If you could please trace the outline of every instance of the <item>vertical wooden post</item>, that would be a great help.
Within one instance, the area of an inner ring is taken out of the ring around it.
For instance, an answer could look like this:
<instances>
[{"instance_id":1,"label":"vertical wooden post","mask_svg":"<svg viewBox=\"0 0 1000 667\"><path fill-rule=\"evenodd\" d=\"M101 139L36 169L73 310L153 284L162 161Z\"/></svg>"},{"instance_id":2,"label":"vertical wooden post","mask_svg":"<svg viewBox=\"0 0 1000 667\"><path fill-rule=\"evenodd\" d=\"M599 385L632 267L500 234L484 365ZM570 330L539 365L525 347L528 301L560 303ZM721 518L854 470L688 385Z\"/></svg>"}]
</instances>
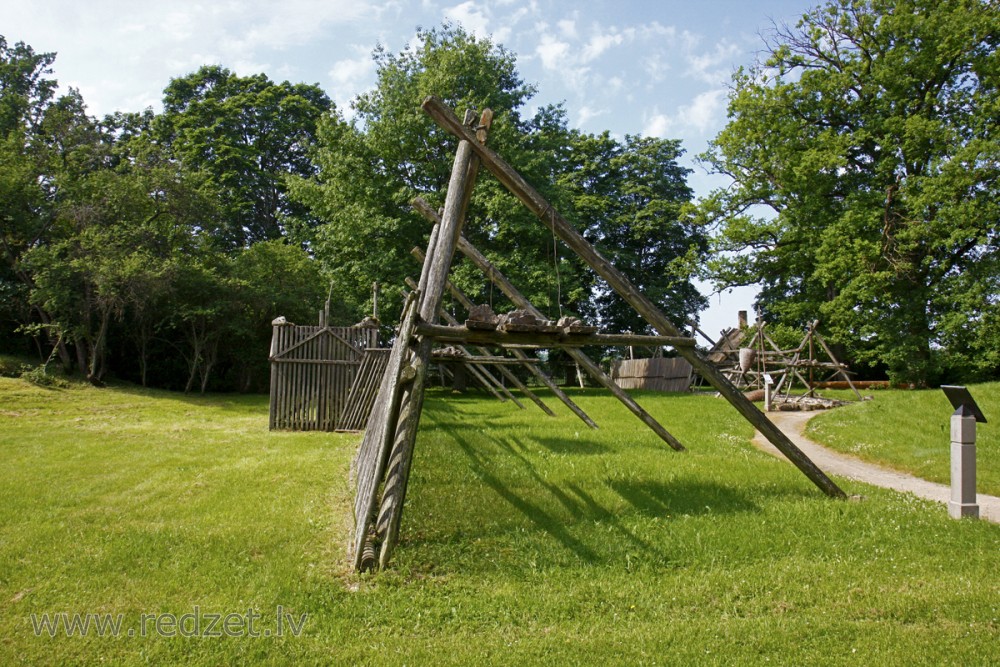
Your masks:
<instances>
[{"instance_id":1,"label":"vertical wooden post","mask_svg":"<svg viewBox=\"0 0 1000 667\"><path fill-rule=\"evenodd\" d=\"M417 351L411 358L414 380L403 392L395 438L388 465L385 485L376 525L376 533L380 541L379 566L384 568L390 559L398 538L398 534L412 460L412 454L424 396L424 384L433 341L425 338L417 340ZM426 274L426 290L420 293L419 316L425 322L436 323L445 285L470 198L479 163L468 140L461 140L457 149L447 193L441 224L435 244L429 246L421 281L421 288ZM493 114L486 110L479 124L488 128ZM480 139L472 134L471 143L479 143Z\"/></svg>"}]
</instances>

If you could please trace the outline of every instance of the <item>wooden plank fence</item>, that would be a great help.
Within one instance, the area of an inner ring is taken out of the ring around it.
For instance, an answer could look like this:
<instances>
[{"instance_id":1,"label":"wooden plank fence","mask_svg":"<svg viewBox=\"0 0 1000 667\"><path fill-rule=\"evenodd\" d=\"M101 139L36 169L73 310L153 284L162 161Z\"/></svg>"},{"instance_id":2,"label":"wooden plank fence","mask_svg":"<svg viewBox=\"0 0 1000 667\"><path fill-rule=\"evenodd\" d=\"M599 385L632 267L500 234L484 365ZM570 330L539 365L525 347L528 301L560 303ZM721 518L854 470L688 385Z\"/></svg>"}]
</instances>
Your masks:
<instances>
[{"instance_id":1,"label":"wooden plank fence","mask_svg":"<svg viewBox=\"0 0 1000 667\"><path fill-rule=\"evenodd\" d=\"M338 422L337 429L342 430L354 431L364 429L377 396L382 377L388 364L391 349L385 348L367 348L365 351L351 387L347 400Z\"/></svg>"},{"instance_id":2,"label":"wooden plank fence","mask_svg":"<svg viewBox=\"0 0 1000 667\"><path fill-rule=\"evenodd\" d=\"M674 358L654 358L623 360L615 360L612 364L612 378L621 389L643 389L661 391L683 392L689 390L692 379L692 366L687 360L680 357Z\"/></svg>"},{"instance_id":3,"label":"wooden plank fence","mask_svg":"<svg viewBox=\"0 0 1000 667\"><path fill-rule=\"evenodd\" d=\"M366 350L377 346L377 328L366 326L341 327L319 326L298 326L287 323L278 323L273 329L270 359L271 365L270 410L269 429L343 431L340 418L346 407ZM357 423L356 409L351 424Z\"/></svg>"}]
</instances>

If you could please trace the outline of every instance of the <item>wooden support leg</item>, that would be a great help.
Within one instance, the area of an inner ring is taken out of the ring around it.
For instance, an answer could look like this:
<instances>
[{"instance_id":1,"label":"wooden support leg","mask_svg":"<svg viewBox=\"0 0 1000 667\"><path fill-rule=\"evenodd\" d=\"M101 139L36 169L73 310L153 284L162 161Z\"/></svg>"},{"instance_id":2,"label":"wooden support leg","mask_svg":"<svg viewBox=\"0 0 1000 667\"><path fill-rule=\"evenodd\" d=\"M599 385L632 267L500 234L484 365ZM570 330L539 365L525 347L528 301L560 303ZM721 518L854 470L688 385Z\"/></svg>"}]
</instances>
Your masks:
<instances>
[{"instance_id":1,"label":"wooden support leg","mask_svg":"<svg viewBox=\"0 0 1000 667\"><path fill-rule=\"evenodd\" d=\"M432 346L431 339L418 340L418 347L411 364L414 378L412 384L402 395L398 423L376 524L377 536L381 543L379 565L385 567L392 555L398 536L416 435L424 397L424 383ZM435 243L429 248L420 284L427 291L420 291L419 316L423 321L436 323L446 282L476 176L479 163L468 141L459 141L447 193L442 221ZM480 124L488 128L493 113L486 110ZM485 139L484 133L480 138L473 135L473 141L478 142Z\"/></svg>"}]
</instances>

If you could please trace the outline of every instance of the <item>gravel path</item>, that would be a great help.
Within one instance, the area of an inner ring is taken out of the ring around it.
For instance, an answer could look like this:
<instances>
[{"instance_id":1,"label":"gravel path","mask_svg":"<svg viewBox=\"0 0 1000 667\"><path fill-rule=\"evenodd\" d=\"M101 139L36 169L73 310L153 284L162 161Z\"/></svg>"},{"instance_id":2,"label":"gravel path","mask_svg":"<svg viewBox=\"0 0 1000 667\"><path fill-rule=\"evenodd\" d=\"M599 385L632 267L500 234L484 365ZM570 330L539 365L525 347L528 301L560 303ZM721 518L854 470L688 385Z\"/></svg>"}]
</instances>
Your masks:
<instances>
[{"instance_id":1,"label":"gravel path","mask_svg":"<svg viewBox=\"0 0 1000 667\"><path fill-rule=\"evenodd\" d=\"M816 414L812 412L774 412L767 414L775 425L783 432L824 472L903 492L909 492L919 497L947 504L951 497L950 487L925 480L825 448L803 436L806 423ZM980 518L1000 524L1000 498L978 493L977 500L980 507ZM757 432L753 442L759 448L779 458L785 458Z\"/></svg>"}]
</instances>

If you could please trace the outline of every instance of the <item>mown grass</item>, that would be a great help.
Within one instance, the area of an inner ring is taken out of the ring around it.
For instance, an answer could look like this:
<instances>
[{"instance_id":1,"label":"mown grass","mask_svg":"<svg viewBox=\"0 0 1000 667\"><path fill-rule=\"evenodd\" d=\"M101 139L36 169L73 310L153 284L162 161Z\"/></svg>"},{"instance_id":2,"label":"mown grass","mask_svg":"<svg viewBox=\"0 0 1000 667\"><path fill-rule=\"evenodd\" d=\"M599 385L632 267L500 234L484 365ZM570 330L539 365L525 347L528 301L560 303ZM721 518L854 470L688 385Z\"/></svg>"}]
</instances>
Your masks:
<instances>
[{"instance_id":1,"label":"mown grass","mask_svg":"<svg viewBox=\"0 0 1000 667\"><path fill-rule=\"evenodd\" d=\"M865 502L830 501L789 465L754 450L748 442L752 432L724 402L707 396L641 396L640 401L691 449L684 455L670 451L609 396L588 391L572 395L603 427L593 432L560 406L556 419L486 399L434 394L426 404L395 567L372 578L347 573L342 552L349 527L348 469L357 436L266 432L266 397L189 397L124 388L52 390L0 379L0 446L5 464L0 495L0 663L369 664L982 664L993 661L1000 632L1000 597L995 578L1000 528L976 521L949 521L942 506L847 482L847 492L865 494ZM123 612L125 628L136 628L141 613L260 612L267 630L277 604L294 614L309 614L301 637L35 637L29 615L47 612Z\"/></svg>"},{"instance_id":2,"label":"mown grass","mask_svg":"<svg viewBox=\"0 0 1000 667\"><path fill-rule=\"evenodd\" d=\"M953 411L942 390L892 390L873 393L873 400L854 404L817 416L810 421L807 431L809 437L832 448L940 483L950 484L950 418ZM989 422L977 425L977 491L1000 496L1000 430L997 425L1000 420L1000 382L971 386L970 390Z\"/></svg>"}]
</instances>

